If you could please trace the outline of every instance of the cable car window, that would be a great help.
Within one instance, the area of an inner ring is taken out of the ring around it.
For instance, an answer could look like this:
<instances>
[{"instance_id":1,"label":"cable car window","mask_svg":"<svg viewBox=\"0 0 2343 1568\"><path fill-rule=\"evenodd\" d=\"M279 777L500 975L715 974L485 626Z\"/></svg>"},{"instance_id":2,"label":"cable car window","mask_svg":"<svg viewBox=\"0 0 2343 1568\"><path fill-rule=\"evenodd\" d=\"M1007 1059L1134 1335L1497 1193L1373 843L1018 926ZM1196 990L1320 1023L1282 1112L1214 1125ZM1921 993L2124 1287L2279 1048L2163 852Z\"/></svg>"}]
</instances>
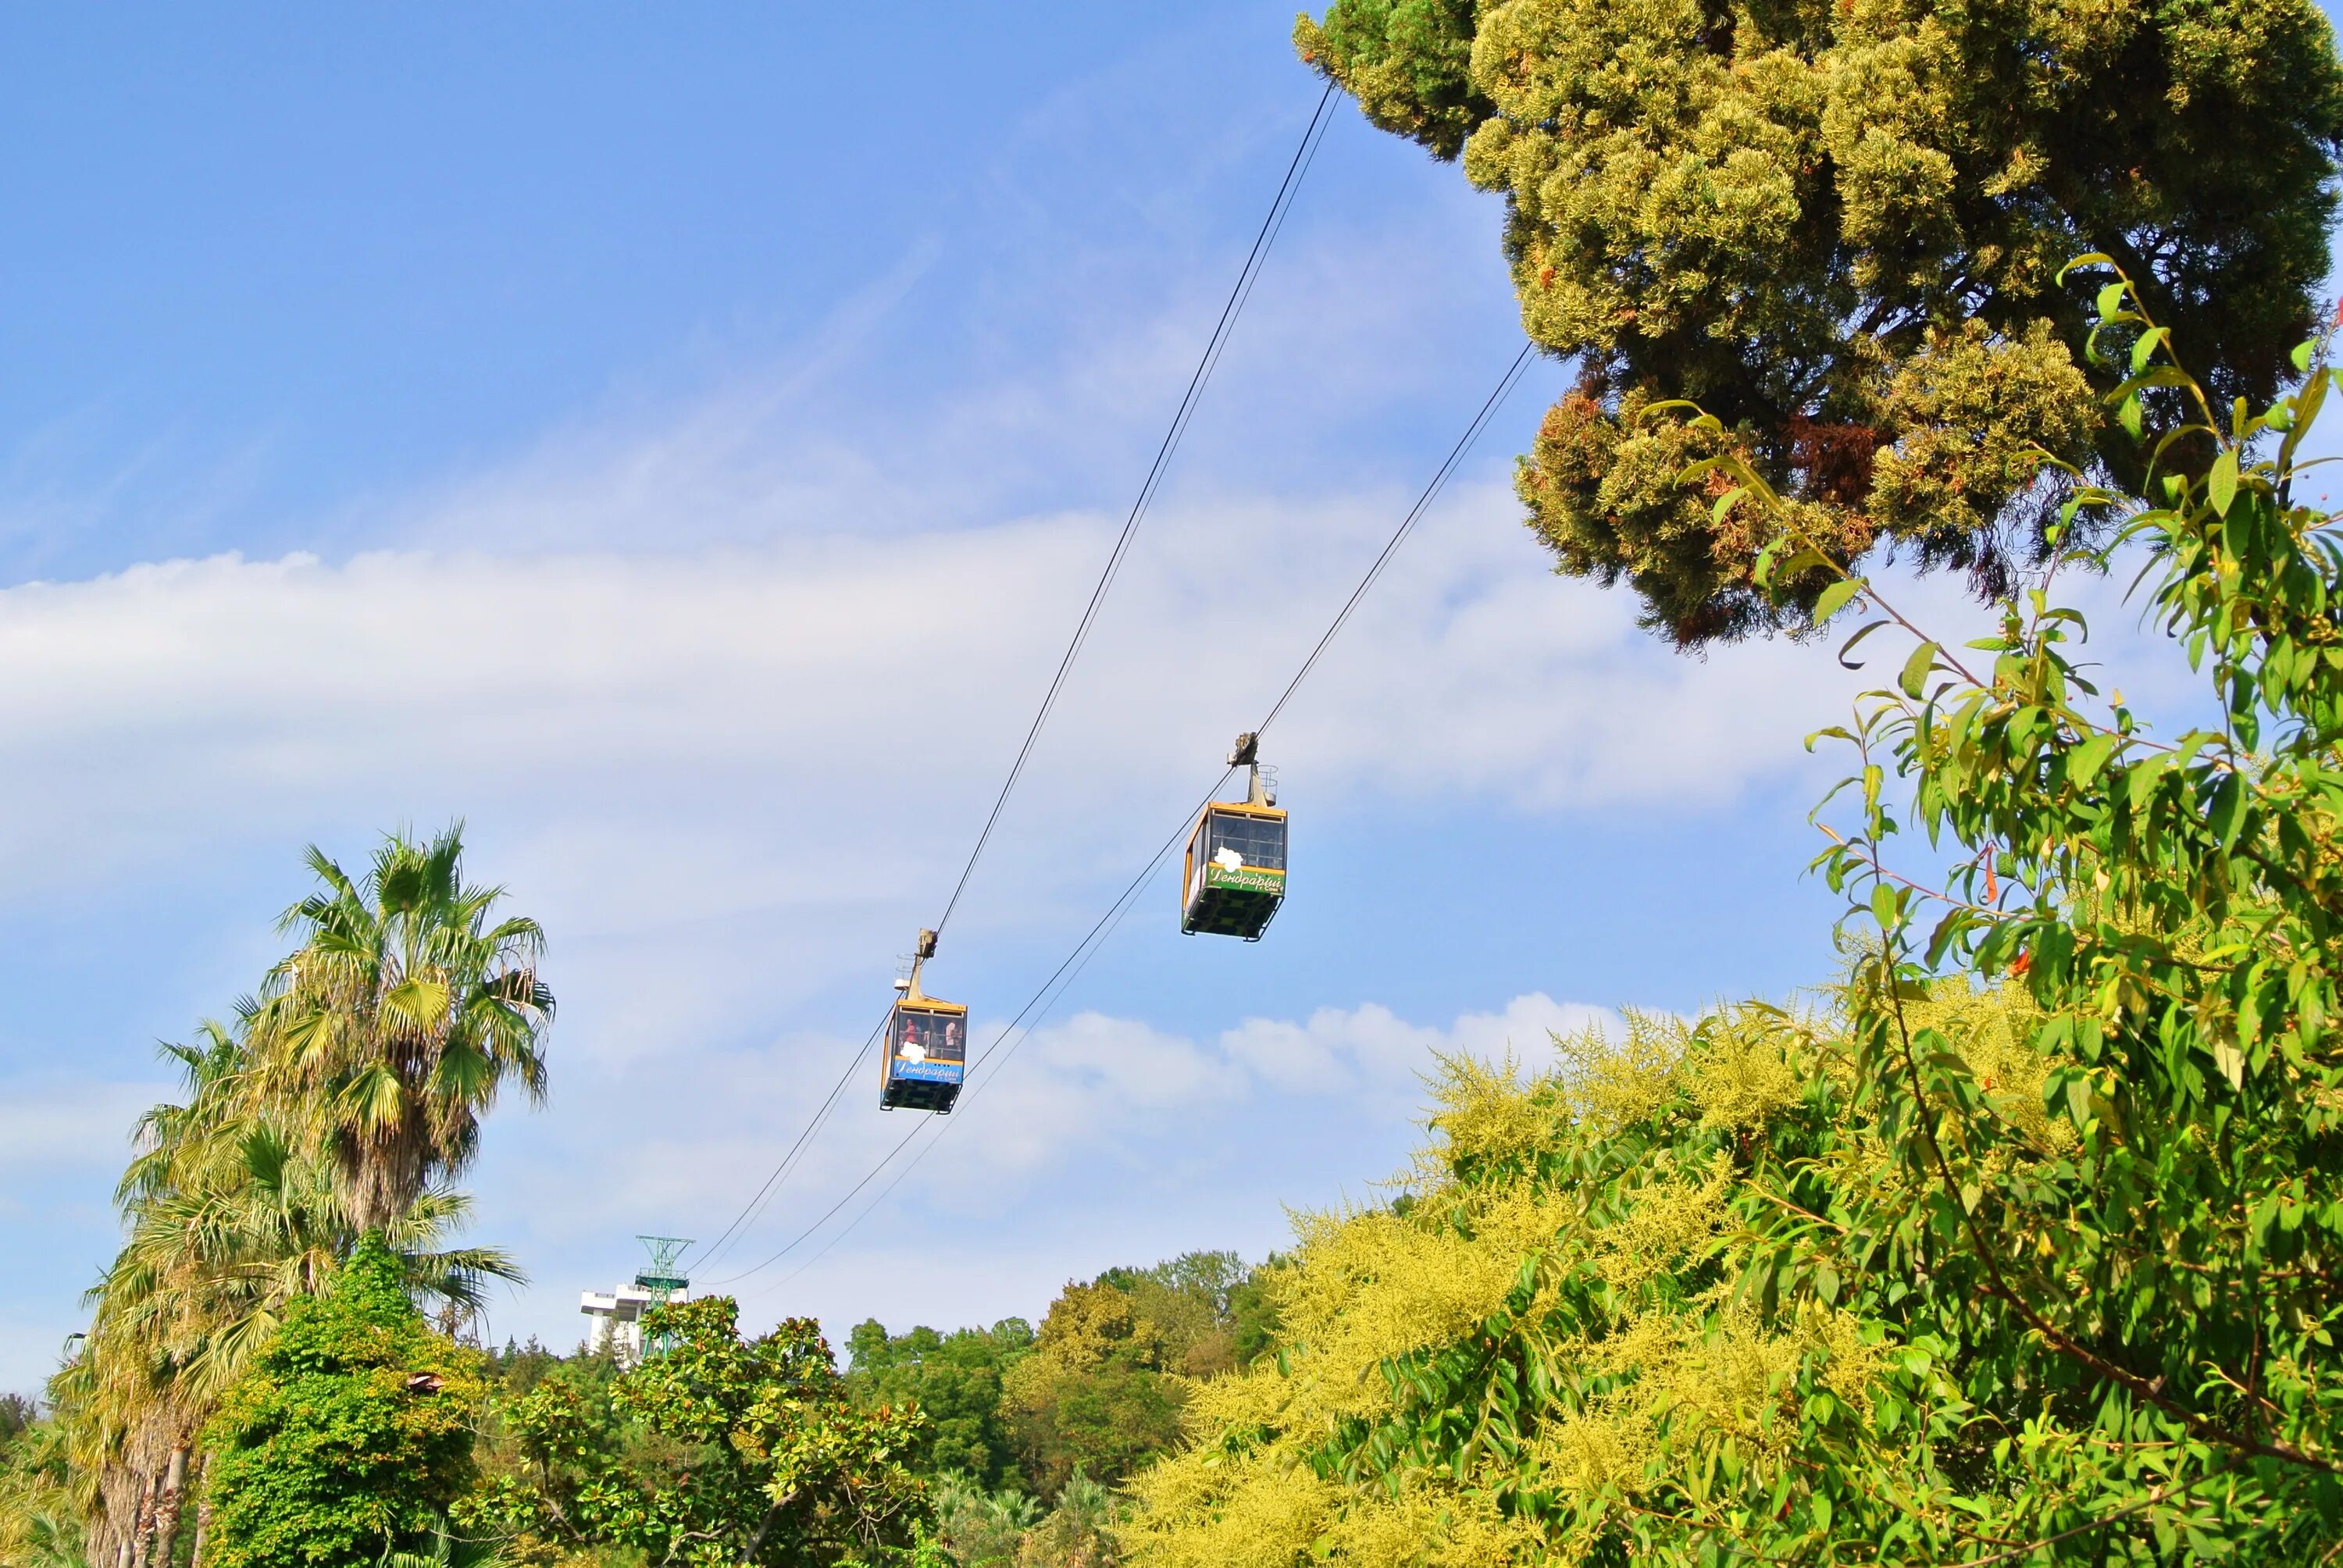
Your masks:
<instances>
[{"instance_id":1,"label":"cable car window","mask_svg":"<svg viewBox=\"0 0 2343 1568\"><path fill-rule=\"evenodd\" d=\"M1232 814L1213 813L1207 859L1217 859L1222 849L1233 850L1248 867L1275 869L1286 869L1286 826L1282 819L1254 818Z\"/></svg>"},{"instance_id":2,"label":"cable car window","mask_svg":"<svg viewBox=\"0 0 2343 1568\"><path fill-rule=\"evenodd\" d=\"M901 1010L898 1055L909 1055L902 1048L914 1045L920 1048L918 1058L929 1060L960 1062L965 1059L964 1020L957 1014L933 1013L908 1009Z\"/></svg>"}]
</instances>

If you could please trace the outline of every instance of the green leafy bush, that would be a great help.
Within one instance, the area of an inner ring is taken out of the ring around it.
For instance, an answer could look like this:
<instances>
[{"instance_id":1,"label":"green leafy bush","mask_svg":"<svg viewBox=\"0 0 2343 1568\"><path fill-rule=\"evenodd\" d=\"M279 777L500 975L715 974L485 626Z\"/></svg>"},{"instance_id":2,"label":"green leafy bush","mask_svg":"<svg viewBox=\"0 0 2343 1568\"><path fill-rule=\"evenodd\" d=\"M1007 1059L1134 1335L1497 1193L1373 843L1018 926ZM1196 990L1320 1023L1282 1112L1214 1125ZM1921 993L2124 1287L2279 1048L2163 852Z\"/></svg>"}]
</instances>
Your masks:
<instances>
[{"instance_id":1,"label":"green leafy bush","mask_svg":"<svg viewBox=\"0 0 2343 1568\"><path fill-rule=\"evenodd\" d=\"M482 1487L456 1511L459 1525L513 1537L516 1553L534 1562L638 1551L655 1562L699 1565L739 1563L806 1564L884 1560L909 1548L930 1512L923 1486L903 1463L924 1428L916 1408L856 1409L815 1322L793 1318L753 1342L739 1337L735 1301L716 1297L650 1310L643 1318L646 1338L665 1336L667 1350L625 1372L593 1358L553 1368L496 1417L508 1443Z\"/></svg>"},{"instance_id":2,"label":"green leafy bush","mask_svg":"<svg viewBox=\"0 0 2343 1568\"><path fill-rule=\"evenodd\" d=\"M481 1357L428 1329L405 1292L402 1263L369 1231L324 1295L295 1301L277 1333L228 1393L205 1432L212 1515L206 1557L216 1568L342 1568L378 1562L389 1549L427 1545L437 1519L471 1481L472 1421L483 1391Z\"/></svg>"}]
</instances>

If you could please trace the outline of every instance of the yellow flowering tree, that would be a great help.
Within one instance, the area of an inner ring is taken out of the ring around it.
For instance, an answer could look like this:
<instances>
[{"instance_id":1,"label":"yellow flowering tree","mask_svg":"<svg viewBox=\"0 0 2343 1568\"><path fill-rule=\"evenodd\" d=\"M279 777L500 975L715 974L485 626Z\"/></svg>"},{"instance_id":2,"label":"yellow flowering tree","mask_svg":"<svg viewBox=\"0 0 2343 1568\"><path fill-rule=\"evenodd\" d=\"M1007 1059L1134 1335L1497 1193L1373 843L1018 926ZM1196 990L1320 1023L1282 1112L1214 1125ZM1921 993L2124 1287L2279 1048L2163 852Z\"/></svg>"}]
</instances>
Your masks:
<instances>
[{"instance_id":1,"label":"yellow flowering tree","mask_svg":"<svg viewBox=\"0 0 2343 1568\"><path fill-rule=\"evenodd\" d=\"M1752 1220L1774 1200L1766 1175L1833 1141L1843 1103L1835 1048L1812 1024L1768 1007L1744 1007L1692 1023L1638 1016L1617 1042L1589 1033L1560 1040L1560 1065L1523 1081L1511 1064L1445 1061L1428 1148L1388 1207L1302 1219L1293 1258L1267 1280L1282 1324L1277 1354L1194 1392L1189 1450L1138 1478L1141 1510L1128 1541L1141 1561L1166 1565L1285 1564L1313 1561L1442 1564L1607 1560L1678 1533L1670 1521L1715 1512L1726 1500L1805 1488L1797 1450L1818 1442L1869 1450L1896 1445L1912 1406L1881 1400L1886 1387L1913 1379L1880 1324L1812 1301L1788 1308L1737 1290L1760 1241ZM2012 1004L1995 995L1946 1003L1988 1022Z\"/></svg>"}]
</instances>

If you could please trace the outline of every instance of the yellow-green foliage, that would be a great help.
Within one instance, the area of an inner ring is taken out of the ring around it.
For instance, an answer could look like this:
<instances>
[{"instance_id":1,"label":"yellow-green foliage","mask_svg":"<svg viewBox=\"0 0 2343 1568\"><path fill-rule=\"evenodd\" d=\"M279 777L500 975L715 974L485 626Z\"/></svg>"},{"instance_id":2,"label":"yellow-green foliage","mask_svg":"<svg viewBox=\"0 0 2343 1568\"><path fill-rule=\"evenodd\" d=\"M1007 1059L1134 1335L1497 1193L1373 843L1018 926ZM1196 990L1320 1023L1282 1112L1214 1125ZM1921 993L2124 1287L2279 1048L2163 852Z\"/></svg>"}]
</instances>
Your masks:
<instances>
[{"instance_id":1,"label":"yellow-green foliage","mask_svg":"<svg viewBox=\"0 0 2343 1568\"><path fill-rule=\"evenodd\" d=\"M1081 1473L1093 1480L1116 1481L1143 1457L1165 1449L1176 1435L1188 1381L1172 1369L1178 1347L1173 1333L1145 1312L1133 1294L1102 1280L1090 1284L1069 1283L1043 1321L1033 1352L1011 1366L1001 1378L1002 1401L1028 1474L1045 1495L1053 1495Z\"/></svg>"},{"instance_id":2,"label":"yellow-green foliage","mask_svg":"<svg viewBox=\"0 0 2343 1568\"><path fill-rule=\"evenodd\" d=\"M75 1495L64 1433L54 1421L40 1421L0 1442L0 1568L76 1568L83 1557L83 1499Z\"/></svg>"},{"instance_id":3,"label":"yellow-green foliage","mask_svg":"<svg viewBox=\"0 0 2343 1568\"><path fill-rule=\"evenodd\" d=\"M1631 1015L1624 1039L1590 1031L1556 1039L1557 1066L1525 1080L1512 1062L1443 1061L1425 1148L1397 1201L1383 1209L1301 1217L1296 1251L1267 1281L1282 1322L1279 1355L1197 1387L1187 1412L1188 1447L1134 1480L1139 1509L1124 1537L1139 1561L1166 1568L1336 1562L1456 1565L1579 1560L1616 1544L1623 1519L1689 1509L1704 1467L1723 1461L1749 1485L1797 1484L1793 1449L1824 1409L1835 1440L1859 1440L1893 1347L1880 1325L1807 1297L1767 1310L1741 1284L1756 1167L1768 1134L1819 1112L1843 1121L1844 1065L1826 1022L1749 1005L1698 1020ZM1972 1064L2018 1119L2044 1069L2026 1049L2023 1000L1950 987L1926 1008L1972 1042ZM1477 1409L1460 1400L1457 1365L1509 1358L1524 1375ZM1854 1153L1842 1181L1894 1181L1875 1153ZM1428 1438L1440 1421L1468 1424L1471 1437ZM1848 1149L1873 1149L1850 1126Z\"/></svg>"}]
</instances>

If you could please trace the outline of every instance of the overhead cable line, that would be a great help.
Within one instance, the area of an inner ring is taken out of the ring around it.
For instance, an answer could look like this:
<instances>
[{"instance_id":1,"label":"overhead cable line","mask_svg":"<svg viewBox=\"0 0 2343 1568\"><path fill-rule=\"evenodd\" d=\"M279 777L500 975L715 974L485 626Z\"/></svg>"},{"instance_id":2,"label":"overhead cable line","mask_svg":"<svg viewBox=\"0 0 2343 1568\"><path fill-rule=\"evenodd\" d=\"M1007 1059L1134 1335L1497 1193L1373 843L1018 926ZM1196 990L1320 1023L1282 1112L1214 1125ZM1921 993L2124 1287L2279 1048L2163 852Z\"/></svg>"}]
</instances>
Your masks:
<instances>
[{"instance_id":1,"label":"overhead cable line","mask_svg":"<svg viewBox=\"0 0 2343 1568\"><path fill-rule=\"evenodd\" d=\"M1277 719L1453 476L1525 372L1536 346L1525 342L1339 609L1253 733L1262 733ZM1061 997L1124 916L1173 848L1184 839L1198 812L1216 796L1229 775L1225 770L1198 807L1191 809L1109 908L968 1070L972 1073L999 1053L1002 1066L969 1089L965 1100L970 1101L995 1079L1055 1002L1051 989ZM905 1149L921 1129L917 1126L820 1218L765 1262L719 1283L731 1284L779 1261L817 1232ZM949 1122L871 1202L838 1231L811 1260L788 1277L794 1280L870 1213L948 1131Z\"/></svg>"},{"instance_id":2,"label":"overhead cable line","mask_svg":"<svg viewBox=\"0 0 2343 1568\"><path fill-rule=\"evenodd\" d=\"M746 1234L746 1228L761 1211L770 1193L774 1194L815 1132L820 1129L856 1069L885 1028L888 1015L884 1013L864 1041L856 1046L822 1102L759 1188L699 1259L697 1267L710 1267L728 1249L727 1239Z\"/></svg>"},{"instance_id":3,"label":"overhead cable line","mask_svg":"<svg viewBox=\"0 0 2343 1568\"><path fill-rule=\"evenodd\" d=\"M706 1289L716 1289L749 1278L777 1262L825 1224L890 1163L918 1133L926 1122L918 1120L900 1141L821 1216L771 1257L742 1272L710 1283Z\"/></svg>"},{"instance_id":4,"label":"overhead cable line","mask_svg":"<svg viewBox=\"0 0 2343 1568\"><path fill-rule=\"evenodd\" d=\"M1101 945L1105 935L1111 935L1111 925L1118 925L1145 884L1160 867L1170 849L1179 841L1186 829L1184 826L1161 846L1139 875L1123 890L1115 901L1031 997L994 1040L969 1066L969 1072L973 1073L981 1068L1023 1024L1025 1034L1030 1034L1049 1009L1041 1006L1044 997L1050 997L1054 986L1061 996L1065 988L1058 985L1061 976L1069 987ZM897 1145L836 1204L821 1217L764 1261L749 1270L722 1281L715 1282L716 1285L729 1284L749 1277L779 1261L816 1232L890 1162L899 1156L910 1141L910 1137L939 1119L930 1119L915 1126L911 1133ZM1228 776L1225 770L1202 802L1187 815L1191 818L1207 803ZM970 1101L991 1080L988 1078L973 1085L963 1098L963 1104ZM850 1224L840 1231L822 1250L826 1252L838 1238L852 1228ZM897 1182L911 1168L906 1165L903 1172L898 1172ZM891 1182L880 1195L880 1199L897 1183ZM1024 1035L1020 1034L1015 1044L1021 1044ZM912 1164L926 1152L923 1149ZM1012 1054L1016 1047L1012 1043L1009 1049ZM1036 1013L1037 1006L1041 1008L1041 1013ZM942 1125L950 1125L947 1120Z\"/></svg>"},{"instance_id":5,"label":"overhead cable line","mask_svg":"<svg viewBox=\"0 0 2343 1568\"><path fill-rule=\"evenodd\" d=\"M1271 204L1104 567L1092 589L1077 625L934 930L940 936L956 910L1103 603L1247 302L1330 124L1335 85L1330 80L1302 135ZM751 1221L751 1213L784 1183L790 1166L820 1126L859 1061L885 1025L884 1019L848 1063L826 1100L761 1186L701 1259L703 1268L724 1251L726 1241Z\"/></svg>"},{"instance_id":6,"label":"overhead cable line","mask_svg":"<svg viewBox=\"0 0 2343 1568\"><path fill-rule=\"evenodd\" d=\"M1517 356L1387 542L1262 720L1254 729L1255 735L1265 733L1282 710L1442 489L1527 367L1535 347L1534 341L1525 341Z\"/></svg>"},{"instance_id":7,"label":"overhead cable line","mask_svg":"<svg viewBox=\"0 0 2343 1568\"><path fill-rule=\"evenodd\" d=\"M971 1070L1006 1045L1000 1067L985 1078L971 1084L960 1101L962 1107L970 1102L1005 1070L1008 1058L1051 1011L1112 935L1137 900L1137 897L1153 879L1169 850L1186 832L1184 822L1182 828L1157 854L1145 869L1125 890L1117 902L1084 939L1088 950L1077 948L1076 952L1081 955L1080 963L1074 963L1071 955L1033 997L1021 1012L978 1060ZM769 1288L774 1292L782 1289L812 1268L848 1234L880 1206L936 1146L951 1123L940 1119L930 1119L936 1133L897 1172L894 1178L871 1199L861 1211L838 1230L815 1254ZM1029 1012L1033 1016L1013 1043L1008 1038ZM1058 986L1053 995L1049 992L1060 973L1067 975L1063 984ZM886 1158L892 1160L900 1154L903 1146L900 1145ZM1036 1011L1035 1005L1047 993L1049 1000ZM1066 974L1069 963L1072 965L1071 974Z\"/></svg>"},{"instance_id":8,"label":"overhead cable line","mask_svg":"<svg viewBox=\"0 0 2343 1568\"><path fill-rule=\"evenodd\" d=\"M948 925L1022 772L1110 588L1246 303L1331 119L1327 112L1335 90L1331 79L1297 146L1242 266L1109 557L943 911L933 929L940 936Z\"/></svg>"}]
</instances>

